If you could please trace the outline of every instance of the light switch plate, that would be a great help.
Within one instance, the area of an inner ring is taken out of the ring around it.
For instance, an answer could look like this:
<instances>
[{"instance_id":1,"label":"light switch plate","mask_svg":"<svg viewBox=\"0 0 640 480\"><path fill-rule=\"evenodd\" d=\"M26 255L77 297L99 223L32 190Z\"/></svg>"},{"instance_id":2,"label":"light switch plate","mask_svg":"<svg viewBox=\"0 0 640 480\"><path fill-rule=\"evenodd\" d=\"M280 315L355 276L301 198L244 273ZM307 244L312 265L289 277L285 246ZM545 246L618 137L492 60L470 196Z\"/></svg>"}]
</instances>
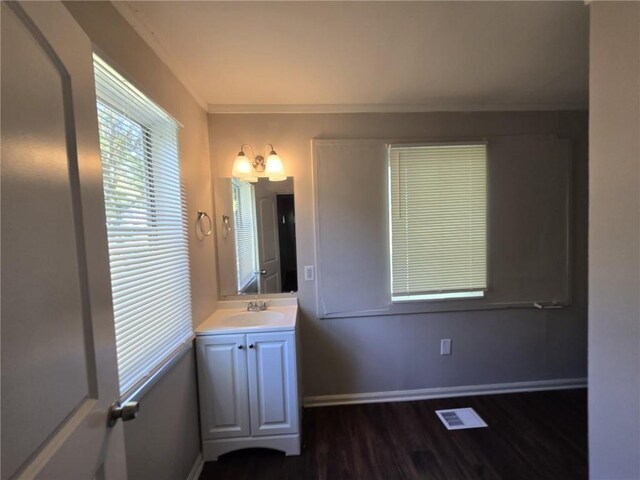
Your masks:
<instances>
[{"instance_id":1,"label":"light switch plate","mask_svg":"<svg viewBox=\"0 0 640 480\"><path fill-rule=\"evenodd\" d=\"M304 280L307 281L313 281L315 278L315 270L313 265L307 265L309 266L304 266Z\"/></svg>"}]
</instances>

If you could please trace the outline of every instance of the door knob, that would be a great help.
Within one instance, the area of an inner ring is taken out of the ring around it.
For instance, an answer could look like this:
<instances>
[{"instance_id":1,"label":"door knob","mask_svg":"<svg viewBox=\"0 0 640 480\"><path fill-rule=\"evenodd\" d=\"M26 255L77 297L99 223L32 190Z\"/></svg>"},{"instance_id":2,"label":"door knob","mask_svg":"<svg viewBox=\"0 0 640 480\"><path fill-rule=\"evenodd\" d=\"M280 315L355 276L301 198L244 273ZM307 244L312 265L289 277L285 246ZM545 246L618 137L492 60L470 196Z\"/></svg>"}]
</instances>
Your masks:
<instances>
[{"instance_id":1,"label":"door knob","mask_svg":"<svg viewBox=\"0 0 640 480\"><path fill-rule=\"evenodd\" d=\"M263 275L267 274L267 271L265 270L254 271L255 274L259 274Z\"/></svg>"},{"instance_id":2,"label":"door knob","mask_svg":"<svg viewBox=\"0 0 640 480\"><path fill-rule=\"evenodd\" d=\"M119 401L112 404L109 410L108 417L108 426L112 427L118 422L116 421L121 418L125 422L135 419L139 410L139 403L135 401L126 402L121 405Z\"/></svg>"}]
</instances>

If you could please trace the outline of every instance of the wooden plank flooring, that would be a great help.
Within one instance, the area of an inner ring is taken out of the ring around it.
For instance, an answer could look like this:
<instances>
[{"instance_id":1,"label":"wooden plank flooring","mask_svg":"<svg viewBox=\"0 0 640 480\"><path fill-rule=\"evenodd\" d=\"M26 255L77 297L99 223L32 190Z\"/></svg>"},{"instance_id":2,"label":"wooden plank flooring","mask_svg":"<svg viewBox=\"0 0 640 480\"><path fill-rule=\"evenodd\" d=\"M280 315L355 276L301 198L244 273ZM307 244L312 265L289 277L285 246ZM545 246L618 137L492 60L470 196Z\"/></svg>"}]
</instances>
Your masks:
<instances>
[{"instance_id":1,"label":"wooden plank flooring","mask_svg":"<svg viewBox=\"0 0 640 480\"><path fill-rule=\"evenodd\" d=\"M199 480L313 480L476 479L540 480L545 479L570 480L587 478L587 390L558 391L467 397L408 402L369 404L305 409L303 417L303 451L299 457L286 457L281 453L265 450L248 450L230 453L221 457L218 462L206 462ZM490 427L480 429L447 431L435 414L434 410L472 406Z\"/></svg>"}]
</instances>

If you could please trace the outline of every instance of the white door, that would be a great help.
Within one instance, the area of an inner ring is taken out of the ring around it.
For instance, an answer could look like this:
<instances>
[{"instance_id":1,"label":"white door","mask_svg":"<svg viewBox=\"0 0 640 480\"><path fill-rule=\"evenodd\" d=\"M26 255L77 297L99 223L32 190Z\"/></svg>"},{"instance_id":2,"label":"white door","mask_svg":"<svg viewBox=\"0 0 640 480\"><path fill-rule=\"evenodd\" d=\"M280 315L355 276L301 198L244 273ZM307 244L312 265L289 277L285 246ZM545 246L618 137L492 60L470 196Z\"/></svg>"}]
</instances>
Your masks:
<instances>
[{"instance_id":1,"label":"white door","mask_svg":"<svg viewBox=\"0 0 640 480\"><path fill-rule=\"evenodd\" d=\"M85 479L126 479L122 422L110 429L107 425L108 408L119 397L114 331L91 47L91 42L60 2L1 3L1 134L2 150L1 191L2 403L2 478Z\"/></svg>"},{"instance_id":2,"label":"white door","mask_svg":"<svg viewBox=\"0 0 640 480\"><path fill-rule=\"evenodd\" d=\"M264 188L256 188L255 190L257 213L258 245L260 276L259 277L260 293L281 293L280 259L278 231L277 224L277 198L276 194Z\"/></svg>"},{"instance_id":3,"label":"white door","mask_svg":"<svg viewBox=\"0 0 640 480\"><path fill-rule=\"evenodd\" d=\"M201 410L202 434L204 439L243 437L250 435L249 412L247 384L247 355L244 335L216 335L197 337L198 367Z\"/></svg>"},{"instance_id":4,"label":"white door","mask_svg":"<svg viewBox=\"0 0 640 480\"><path fill-rule=\"evenodd\" d=\"M279 332L275 333L263 333L247 334L248 354L248 378L251 414L251 434L255 436L278 435L298 432L298 424L297 407L295 338L293 332Z\"/></svg>"}]
</instances>

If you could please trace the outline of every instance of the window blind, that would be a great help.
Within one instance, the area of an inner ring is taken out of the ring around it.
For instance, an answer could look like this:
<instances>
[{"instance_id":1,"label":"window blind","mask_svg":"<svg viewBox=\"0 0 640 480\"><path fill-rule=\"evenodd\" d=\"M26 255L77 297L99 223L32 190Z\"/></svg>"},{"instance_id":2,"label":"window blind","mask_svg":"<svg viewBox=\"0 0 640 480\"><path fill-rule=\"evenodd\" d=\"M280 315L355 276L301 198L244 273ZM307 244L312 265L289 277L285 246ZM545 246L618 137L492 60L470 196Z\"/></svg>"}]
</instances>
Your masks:
<instances>
[{"instance_id":1,"label":"window blind","mask_svg":"<svg viewBox=\"0 0 640 480\"><path fill-rule=\"evenodd\" d=\"M469 297L474 296L471 292L484 291L487 286L487 256L486 223L487 213L486 144L453 144L449 145L389 145L390 190L391 280L392 300Z\"/></svg>"},{"instance_id":2,"label":"window blind","mask_svg":"<svg viewBox=\"0 0 640 480\"><path fill-rule=\"evenodd\" d=\"M238 285L238 291L242 292L256 279L257 261L256 251L257 251L255 214L254 199L254 186L247 182L235 178L232 179L233 201L234 220L235 226L236 260Z\"/></svg>"},{"instance_id":3,"label":"window blind","mask_svg":"<svg viewBox=\"0 0 640 480\"><path fill-rule=\"evenodd\" d=\"M123 398L132 393L169 358L174 351L192 337L191 301L185 197L180 180L178 146L178 125L173 119L95 54L94 63L101 156L115 325L120 393Z\"/></svg>"}]
</instances>

